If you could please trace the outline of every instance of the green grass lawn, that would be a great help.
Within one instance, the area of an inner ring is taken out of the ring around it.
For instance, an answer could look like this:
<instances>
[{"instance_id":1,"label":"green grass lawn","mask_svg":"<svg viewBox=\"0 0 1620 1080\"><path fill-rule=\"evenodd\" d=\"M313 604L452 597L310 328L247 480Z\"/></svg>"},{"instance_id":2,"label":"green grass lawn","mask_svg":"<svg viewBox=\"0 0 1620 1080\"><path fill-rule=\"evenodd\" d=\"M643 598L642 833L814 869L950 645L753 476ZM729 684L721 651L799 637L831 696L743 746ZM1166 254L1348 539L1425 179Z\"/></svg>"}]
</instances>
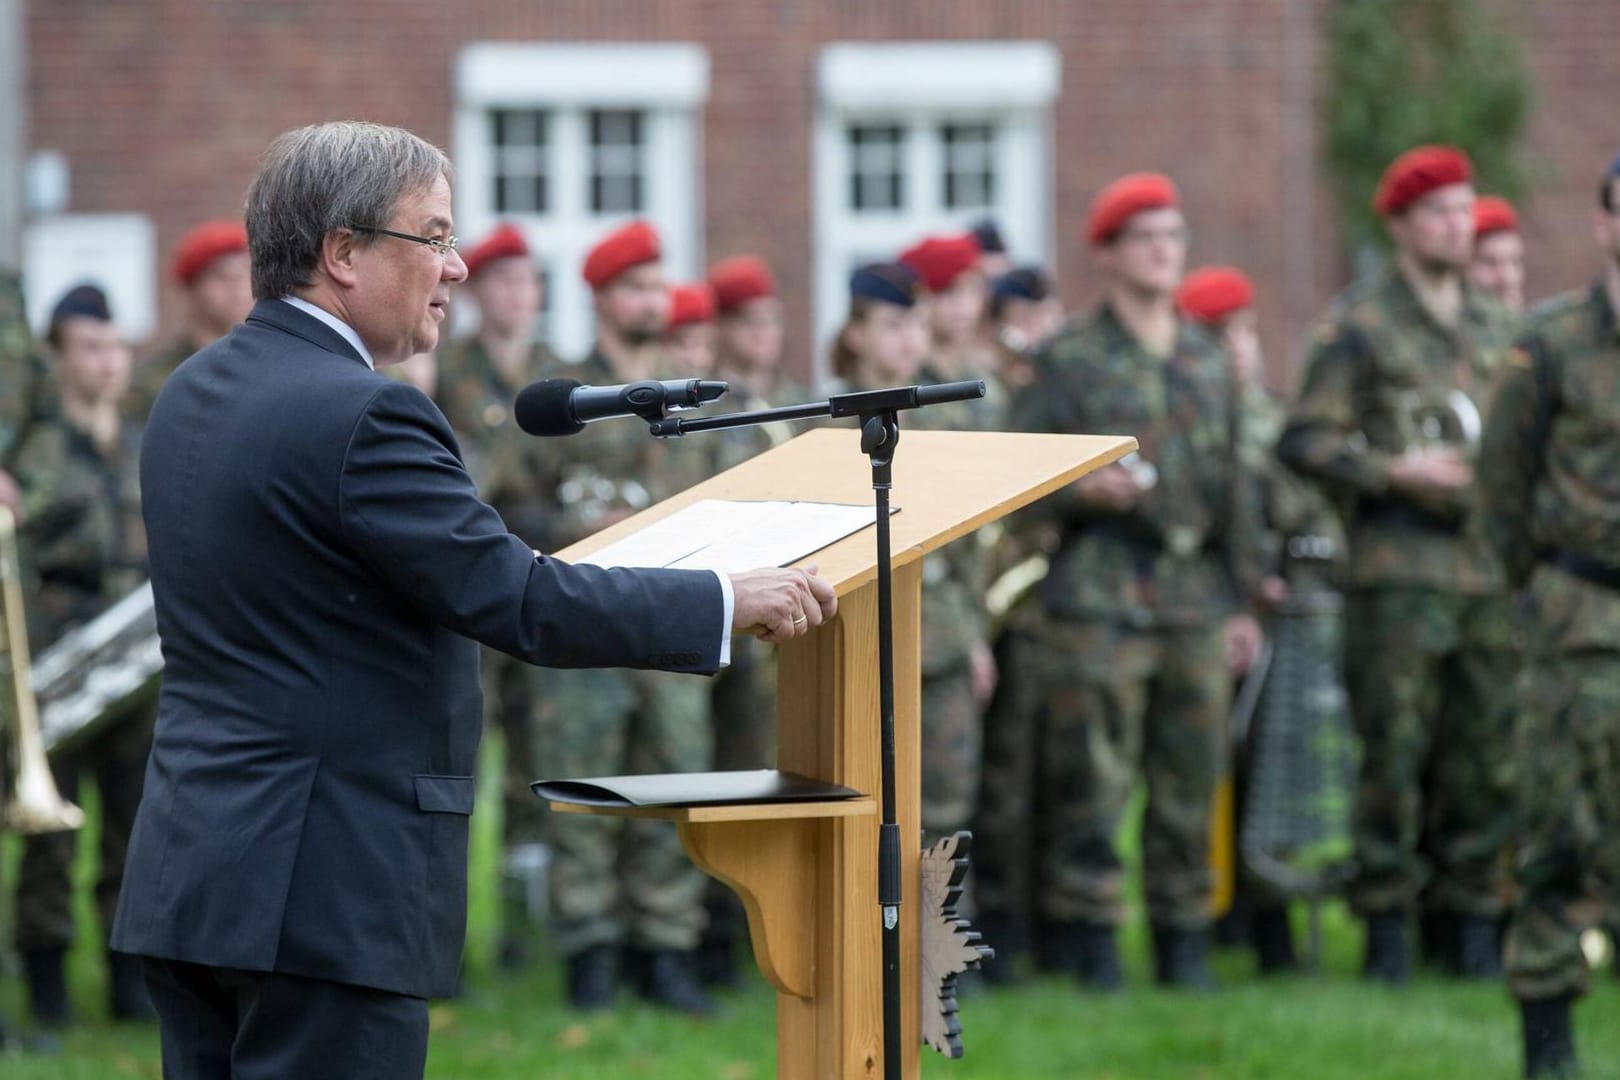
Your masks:
<instances>
[{"instance_id":1,"label":"green grass lawn","mask_svg":"<svg viewBox=\"0 0 1620 1080\"><path fill-rule=\"evenodd\" d=\"M926 1077L1203 1080L1207 1078L1486 1080L1518 1076L1517 1015L1500 984L1461 986L1426 977L1399 991L1367 986L1354 978L1361 933L1337 904L1326 911L1323 973L1261 983L1245 954L1222 954L1216 963L1226 989L1198 998L1147 987L1145 933L1138 927L1126 939L1133 989L1113 998L1081 994L1068 980L1044 978L1010 990L975 992L962 1001L967 1057L953 1063L923 1052ZM527 975L504 975L491 970L497 813L487 789L475 820L475 887L471 902L469 965L462 997L432 1007L433 1037L427 1075L437 1078L659 1078L663 1080L763 1080L774 1075L774 997L757 975L744 992L726 998L723 1017L699 1024L631 1004L612 1016L580 1022L560 1006L560 969L549 960ZM83 1022L69 1032L60 1057L0 1056L0 1079L9 1080L91 1080L160 1076L155 1030L106 1022L99 948L81 943L72 955L73 1001ZM1605 974L1578 1013L1579 1044L1588 1080L1620 1079L1620 984ZM22 1016L21 979L10 970L0 977L0 1017ZM87 903L89 862L81 858L83 942L100 941ZM15 841L7 840L5 881L14 882Z\"/></svg>"}]
</instances>

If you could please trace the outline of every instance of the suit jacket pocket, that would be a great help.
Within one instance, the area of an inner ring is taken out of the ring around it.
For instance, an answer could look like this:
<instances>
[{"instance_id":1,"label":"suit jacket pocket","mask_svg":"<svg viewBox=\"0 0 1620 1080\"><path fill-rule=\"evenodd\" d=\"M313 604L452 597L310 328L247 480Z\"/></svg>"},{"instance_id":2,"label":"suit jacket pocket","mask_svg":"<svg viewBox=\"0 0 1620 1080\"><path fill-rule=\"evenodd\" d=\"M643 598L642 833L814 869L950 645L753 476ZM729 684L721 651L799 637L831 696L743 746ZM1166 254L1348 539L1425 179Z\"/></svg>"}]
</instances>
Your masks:
<instances>
[{"instance_id":1,"label":"suit jacket pocket","mask_svg":"<svg viewBox=\"0 0 1620 1080\"><path fill-rule=\"evenodd\" d=\"M413 777L418 809L423 812L468 815L473 813L475 797L475 779L470 776L417 775Z\"/></svg>"}]
</instances>

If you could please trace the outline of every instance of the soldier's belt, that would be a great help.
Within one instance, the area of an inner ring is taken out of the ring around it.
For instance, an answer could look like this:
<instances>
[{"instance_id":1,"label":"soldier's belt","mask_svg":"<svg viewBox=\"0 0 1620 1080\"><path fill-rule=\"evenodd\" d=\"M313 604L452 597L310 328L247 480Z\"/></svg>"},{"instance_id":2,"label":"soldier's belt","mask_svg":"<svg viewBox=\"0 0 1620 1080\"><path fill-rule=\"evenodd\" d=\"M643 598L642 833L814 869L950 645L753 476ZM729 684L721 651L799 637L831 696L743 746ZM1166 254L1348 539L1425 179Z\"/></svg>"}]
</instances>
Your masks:
<instances>
[{"instance_id":1,"label":"soldier's belt","mask_svg":"<svg viewBox=\"0 0 1620 1080\"><path fill-rule=\"evenodd\" d=\"M1576 578L1615 591L1620 591L1620 567L1599 559L1568 550L1556 549L1545 558L1551 565Z\"/></svg>"},{"instance_id":2,"label":"soldier's belt","mask_svg":"<svg viewBox=\"0 0 1620 1080\"><path fill-rule=\"evenodd\" d=\"M1366 500L1359 505L1359 516L1363 522L1386 526L1455 535L1461 532L1461 521L1430 512L1414 504L1395 500Z\"/></svg>"},{"instance_id":3,"label":"soldier's belt","mask_svg":"<svg viewBox=\"0 0 1620 1080\"><path fill-rule=\"evenodd\" d=\"M1165 551L1182 558L1202 552L1210 543L1201 530L1185 526L1172 526L1164 531L1138 518L1122 518L1085 523L1081 528L1081 534L1116 540L1156 554Z\"/></svg>"}]
</instances>

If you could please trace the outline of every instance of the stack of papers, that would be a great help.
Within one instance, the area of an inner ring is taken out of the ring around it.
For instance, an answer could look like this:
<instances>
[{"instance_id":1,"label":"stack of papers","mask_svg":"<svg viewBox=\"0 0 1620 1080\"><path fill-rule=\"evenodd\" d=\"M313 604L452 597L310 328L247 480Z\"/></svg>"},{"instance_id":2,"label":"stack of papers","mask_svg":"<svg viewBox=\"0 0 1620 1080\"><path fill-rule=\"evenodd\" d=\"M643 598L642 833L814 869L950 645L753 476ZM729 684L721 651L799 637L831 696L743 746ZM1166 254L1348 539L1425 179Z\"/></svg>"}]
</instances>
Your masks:
<instances>
[{"instance_id":1,"label":"stack of papers","mask_svg":"<svg viewBox=\"0 0 1620 1080\"><path fill-rule=\"evenodd\" d=\"M586 557L579 562L605 567L676 568L734 573L760 567L789 565L875 522L875 508L871 506L790 501L746 501L702 500Z\"/></svg>"}]
</instances>

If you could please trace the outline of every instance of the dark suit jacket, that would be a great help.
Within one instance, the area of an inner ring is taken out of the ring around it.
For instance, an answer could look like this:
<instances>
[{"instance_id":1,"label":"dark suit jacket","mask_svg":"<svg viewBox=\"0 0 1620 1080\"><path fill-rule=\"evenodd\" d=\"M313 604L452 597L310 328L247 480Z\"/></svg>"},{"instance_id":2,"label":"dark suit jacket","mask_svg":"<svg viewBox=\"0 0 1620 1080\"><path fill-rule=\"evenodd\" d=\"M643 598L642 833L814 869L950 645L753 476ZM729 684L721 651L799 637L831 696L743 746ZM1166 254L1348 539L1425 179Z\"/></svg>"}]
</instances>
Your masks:
<instances>
[{"instance_id":1,"label":"dark suit jacket","mask_svg":"<svg viewBox=\"0 0 1620 1080\"><path fill-rule=\"evenodd\" d=\"M179 367L156 402L143 448L142 479L157 621L166 661L155 740L129 853L112 945L124 952L216 966L304 975L424 997L451 991L464 938L468 817L474 804L473 768L482 714L475 641L545 666L633 666L710 673L718 666L723 598L712 573L605 570L535 556L476 495L448 423L425 394L371 370L334 330L283 302L260 302L244 324Z\"/></svg>"}]
</instances>

